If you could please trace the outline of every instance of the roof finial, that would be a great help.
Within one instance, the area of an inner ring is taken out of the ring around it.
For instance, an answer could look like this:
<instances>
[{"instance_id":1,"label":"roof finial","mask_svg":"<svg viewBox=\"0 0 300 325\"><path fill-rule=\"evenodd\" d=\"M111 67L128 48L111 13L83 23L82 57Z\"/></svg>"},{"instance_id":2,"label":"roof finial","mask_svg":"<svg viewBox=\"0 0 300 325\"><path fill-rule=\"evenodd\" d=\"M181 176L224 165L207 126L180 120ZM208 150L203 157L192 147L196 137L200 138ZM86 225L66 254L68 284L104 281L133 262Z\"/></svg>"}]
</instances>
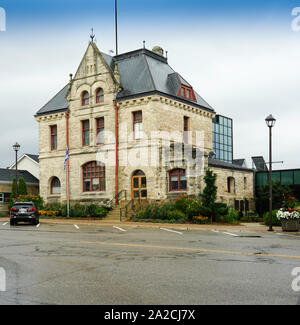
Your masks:
<instances>
[{"instance_id":1,"label":"roof finial","mask_svg":"<svg viewBox=\"0 0 300 325\"><path fill-rule=\"evenodd\" d=\"M91 36L90 34L91 42L94 42L95 35L94 32L93 27L91 30Z\"/></svg>"},{"instance_id":2,"label":"roof finial","mask_svg":"<svg viewBox=\"0 0 300 325\"><path fill-rule=\"evenodd\" d=\"M143 47L145 50L145 45L146 41L144 39L143 43Z\"/></svg>"}]
</instances>

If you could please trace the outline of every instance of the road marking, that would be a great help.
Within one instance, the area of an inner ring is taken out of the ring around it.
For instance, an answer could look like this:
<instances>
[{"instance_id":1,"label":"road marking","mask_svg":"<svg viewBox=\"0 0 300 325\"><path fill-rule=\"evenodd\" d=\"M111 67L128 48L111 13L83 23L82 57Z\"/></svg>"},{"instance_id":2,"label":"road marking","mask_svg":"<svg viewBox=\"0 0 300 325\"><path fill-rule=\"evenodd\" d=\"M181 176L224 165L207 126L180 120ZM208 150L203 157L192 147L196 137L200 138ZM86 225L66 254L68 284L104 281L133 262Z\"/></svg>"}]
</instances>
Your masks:
<instances>
[{"instance_id":1,"label":"road marking","mask_svg":"<svg viewBox=\"0 0 300 325\"><path fill-rule=\"evenodd\" d=\"M169 231L167 232L177 233L178 234L183 235L183 233L176 231L164 228L160 228L160 230Z\"/></svg>"},{"instance_id":2,"label":"road marking","mask_svg":"<svg viewBox=\"0 0 300 325\"><path fill-rule=\"evenodd\" d=\"M6 222L1 225L4 226L8 224L8 222Z\"/></svg>"},{"instance_id":3,"label":"road marking","mask_svg":"<svg viewBox=\"0 0 300 325\"><path fill-rule=\"evenodd\" d=\"M211 230L212 232L219 233L219 231L215 230Z\"/></svg>"},{"instance_id":4,"label":"road marking","mask_svg":"<svg viewBox=\"0 0 300 325\"><path fill-rule=\"evenodd\" d=\"M113 243L103 242L98 242L80 241L80 243L85 244L94 245L111 246L124 247L145 248L154 249L152 248L161 249L167 249L183 251L203 252L214 253L225 254L234 255L255 256L257 257L258 252L245 252L237 251L215 250L208 249L194 248L178 247L168 246L160 246L152 245L132 244ZM259 253L259 256L270 257L276 257L294 259L300 259L300 256L299 256L276 254Z\"/></svg>"},{"instance_id":5,"label":"road marking","mask_svg":"<svg viewBox=\"0 0 300 325\"><path fill-rule=\"evenodd\" d=\"M40 224L37 224L36 228L39 228L40 226Z\"/></svg>"},{"instance_id":6,"label":"road marking","mask_svg":"<svg viewBox=\"0 0 300 325\"><path fill-rule=\"evenodd\" d=\"M240 236L232 233L226 232L222 232L225 234L235 237L239 237Z\"/></svg>"},{"instance_id":7,"label":"road marking","mask_svg":"<svg viewBox=\"0 0 300 325\"><path fill-rule=\"evenodd\" d=\"M76 225L73 226L77 229L81 229Z\"/></svg>"},{"instance_id":8,"label":"road marking","mask_svg":"<svg viewBox=\"0 0 300 325\"><path fill-rule=\"evenodd\" d=\"M278 235L282 236L295 237L300 238L300 236L298 235L292 235L288 234L276 233Z\"/></svg>"},{"instance_id":9,"label":"road marking","mask_svg":"<svg viewBox=\"0 0 300 325\"><path fill-rule=\"evenodd\" d=\"M125 232L127 231L119 227L115 226L114 227L114 228L124 232Z\"/></svg>"}]
</instances>

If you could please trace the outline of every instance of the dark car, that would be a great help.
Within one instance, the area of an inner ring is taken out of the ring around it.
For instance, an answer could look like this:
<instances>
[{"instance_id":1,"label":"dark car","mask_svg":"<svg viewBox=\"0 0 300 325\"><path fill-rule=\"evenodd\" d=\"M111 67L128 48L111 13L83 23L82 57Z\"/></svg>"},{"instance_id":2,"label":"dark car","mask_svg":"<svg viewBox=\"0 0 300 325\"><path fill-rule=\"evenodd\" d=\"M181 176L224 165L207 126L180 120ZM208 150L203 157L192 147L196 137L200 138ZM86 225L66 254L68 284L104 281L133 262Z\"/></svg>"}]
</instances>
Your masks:
<instances>
[{"instance_id":1,"label":"dark car","mask_svg":"<svg viewBox=\"0 0 300 325\"><path fill-rule=\"evenodd\" d=\"M38 211L33 202L15 202L10 211L10 225L15 225L19 222L29 222L33 224L34 225L38 225L39 223L39 218Z\"/></svg>"}]
</instances>

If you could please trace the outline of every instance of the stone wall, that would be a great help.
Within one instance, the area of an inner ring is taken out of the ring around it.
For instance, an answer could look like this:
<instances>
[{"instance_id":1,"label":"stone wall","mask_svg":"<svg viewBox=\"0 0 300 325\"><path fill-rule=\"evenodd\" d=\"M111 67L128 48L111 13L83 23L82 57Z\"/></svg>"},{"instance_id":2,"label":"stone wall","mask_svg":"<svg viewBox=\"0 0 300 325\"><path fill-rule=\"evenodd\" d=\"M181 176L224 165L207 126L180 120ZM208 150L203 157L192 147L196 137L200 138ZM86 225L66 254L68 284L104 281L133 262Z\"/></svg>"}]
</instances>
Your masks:
<instances>
[{"instance_id":1,"label":"stone wall","mask_svg":"<svg viewBox=\"0 0 300 325\"><path fill-rule=\"evenodd\" d=\"M251 171L247 171L231 169L220 168L214 167L209 168L217 175L216 184L218 188L217 196L219 202L223 202L227 204L233 208L235 205L235 200L239 200L239 201L247 199L250 204L250 209L254 209L254 173ZM231 178L230 192L228 192L228 178Z\"/></svg>"}]
</instances>

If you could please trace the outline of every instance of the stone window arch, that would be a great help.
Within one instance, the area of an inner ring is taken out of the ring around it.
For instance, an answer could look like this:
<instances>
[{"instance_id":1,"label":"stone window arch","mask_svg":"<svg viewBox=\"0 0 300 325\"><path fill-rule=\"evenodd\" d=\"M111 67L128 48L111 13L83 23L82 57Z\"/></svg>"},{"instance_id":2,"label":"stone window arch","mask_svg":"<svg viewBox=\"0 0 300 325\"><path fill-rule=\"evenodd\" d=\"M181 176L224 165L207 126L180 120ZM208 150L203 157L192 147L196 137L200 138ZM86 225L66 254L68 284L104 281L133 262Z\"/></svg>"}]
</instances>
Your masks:
<instances>
[{"instance_id":1,"label":"stone window arch","mask_svg":"<svg viewBox=\"0 0 300 325\"><path fill-rule=\"evenodd\" d=\"M96 91L96 103L103 103L104 101L104 92L102 88L98 88Z\"/></svg>"},{"instance_id":2,"label":"stone window arch","mask_svg":"<svg viewBox=\"0 0 300 325\"><path fill-rule=\"evenodd\" d=\"M227 187L228 193L234 193L234 195L236 191L235 190L235 179L232 177L228 177L227 180Z\"/></svg>"},{"instance_id":3,"label":"stone window arch","mask_svg":"<svg viewBox=\"0 0 300 325\"><path fill-rule=\"evenodd\" d=\"M90 101L90 96L88 91L83 91L81 97L82 106L86 106L89 105Z\"/></svg>"},{"instance_id":4,"label":"stone window arch","mask_svg":"<svg viewBox=\"0 0 300 325\"><path fill-rule=\"evenodd\" d=\"M99 163L95 161L91 162L89 162L82 166L83 186L83 192L102 192L106 191L106 181L105 166L103 163Z\"/></svg>"},{"instance_id":5,"label":"stone window arch","mask_svg":"<svg viewBox=\"0 0 300 325\"><path fill-rule=\"evenodd\" d=\"M186 191L187 189L187 182L186 171L183 169L174 169L169 172L169 190L170 192L179 191Z\"/></svg>"},{"instance_id":6,"label":"stone window arch","mask_svg":"<svg viewBox=\"0 0 300 325\"><path fill-rule=\"evenodd\" d=\"M58 177L54 177L51 179L50 186L50 191L51 195L60 195L61 193L61 183Z\"/></svg>"}]
</instances>

